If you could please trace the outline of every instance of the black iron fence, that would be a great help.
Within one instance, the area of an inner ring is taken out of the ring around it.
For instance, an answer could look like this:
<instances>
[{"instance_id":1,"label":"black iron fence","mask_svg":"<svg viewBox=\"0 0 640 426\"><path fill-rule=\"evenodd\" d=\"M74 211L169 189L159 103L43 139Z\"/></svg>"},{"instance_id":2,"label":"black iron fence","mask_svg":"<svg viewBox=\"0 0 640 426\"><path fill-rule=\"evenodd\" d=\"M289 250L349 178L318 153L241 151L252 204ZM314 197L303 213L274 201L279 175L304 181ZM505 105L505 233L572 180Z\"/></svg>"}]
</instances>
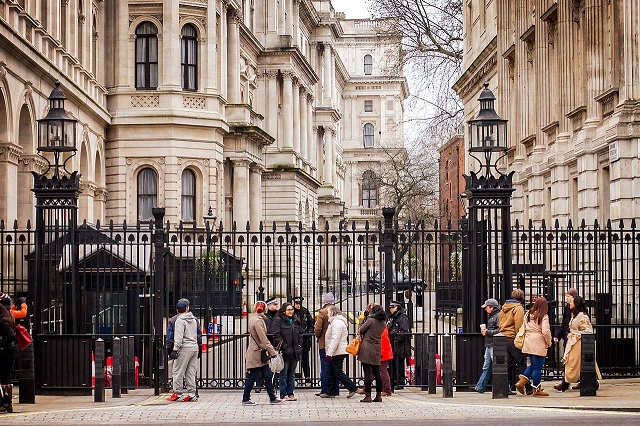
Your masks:
<instances>
[{"instance_id":1,"label":"black iron fence","mask_svg":"<svg viewBox=\"0 0 640 426\"><path fill-rule=\"evenodd\" d=\"M39 256L35 256L35 230L28 226L0 224L0 291L27 297L34 331L40 336L78 333L110 342L115 335L135 335L135 353L139 360L139 374L142 385L166 385L169 371L160 341L178 298L188 297L208 340L198 375L202 387L235 388L244 384L244 351L247 345L248 317L255 301L275 297L284 302L303 295L304 304L313 314L322 307L323 293L334 292L337 304L349 319L351 334L356 332L359 316L368 302L386 303L391 298L404 301L412 326L411 334L454 334L454 363L467 363L464 352L471 350L455 340L476 334L477 330L464 330L462 318L463 288L463 258L467 241L462 232L449 224L397 223L386 229L381 222L347 222L332 230L328 225L276 224L225 230L221 225L203 227L164 224L158 219L155 224L93 226L85 223L74 230L49 229ZM550 322L555 325L562 321L564 293L573 286L586 298L597 333L598 361L604 376L639 376L640 308L640 237L635 222L629 224L581 226L523 227L517 223L513 229L511 251L512 286L524 289L528 303L534 296L543 295L550 301ZM497 268L486 268L486 280L479 282L483 296L503 299L500 290L500 259L485 259ZM311 352L311 378L300 376L300 386L318 386L319 366L315 345ZM559 347L551 348L546 375L558 375L561 370ZM477 379L474 374L455 364L459 383ZM353 377L361 377L359 365L350 358L347 369ZM394 272L387 278L384 265L390 255ZM469 357L481 365L482 355ZM392 242L390 251L384 245L384 241ZM40 388L44 375L38 373Z\"/></svg>"}]
</instances>

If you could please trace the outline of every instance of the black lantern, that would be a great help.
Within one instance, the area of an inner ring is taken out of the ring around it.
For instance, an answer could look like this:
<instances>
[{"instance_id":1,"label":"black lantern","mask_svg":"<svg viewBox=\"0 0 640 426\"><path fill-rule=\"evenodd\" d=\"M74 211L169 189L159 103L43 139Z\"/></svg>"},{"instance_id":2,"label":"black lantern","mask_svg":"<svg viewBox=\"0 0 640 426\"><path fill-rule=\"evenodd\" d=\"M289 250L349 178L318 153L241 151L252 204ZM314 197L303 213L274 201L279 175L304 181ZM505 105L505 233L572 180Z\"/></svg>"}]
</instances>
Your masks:
<instances>
[{"instance_id":1,"label":"black lantern","mask_svg":"<svg viewBox=\"0 0 640 426\"><path fill-rule=\"evenodd\" d=\"M58 169L65 166L59 164L59 157L62 152L76 152L76 128L77 120L68 116L64 108L64 102L66 98L60 86L60 81L55 81L55 88L51 93L49 99L50 107L46 117L38 120L38 152L52 152L54 156L55 175L58 176Z\"/></svg>"},{"instance_id":2,"label":"black lantern","mask_svg":"<svg viewBox=\"0 0 640 426\"><path fill-rule=\"evenodd\" d=\"M494 108L495 96L492 91L488 89L488 82L484 82L484 87L478 99L480 103L480 110L476 118L468 121L470 146L469 151L472 156L474 152L481 152L485 154L485 164L480 160L475 157L481 164L481 168L486 168L487 177L490 173L490 169L495 167L497 160L491 165L492 153L503 153L507 151L507 120L498 116Z\"/></svg>"}]
</instances>

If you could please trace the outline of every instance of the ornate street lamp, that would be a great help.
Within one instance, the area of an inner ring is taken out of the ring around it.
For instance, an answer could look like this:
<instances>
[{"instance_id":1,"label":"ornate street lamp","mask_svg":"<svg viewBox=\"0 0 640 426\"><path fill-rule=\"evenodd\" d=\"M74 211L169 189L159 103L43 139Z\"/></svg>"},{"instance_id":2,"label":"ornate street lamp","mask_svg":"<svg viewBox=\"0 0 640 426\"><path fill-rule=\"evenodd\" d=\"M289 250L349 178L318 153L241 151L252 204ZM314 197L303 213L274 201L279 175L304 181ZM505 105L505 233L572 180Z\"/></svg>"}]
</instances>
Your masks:
<instances>
[{"instance_id":1,"label":"ornate street lamp","mask_svg":"<svg viewBox=\"0 0 640 426\"><path fill-rule=\"evenodd\" d=\"M497 163L504 155L508 149L507 142L507 120L498 116L494 108L495 96L492 91L488 89L488 82L484 82L484 87L478 99L480 103L480 110L476 118L468 121L470 147L469 152L480 164L480 175L484 167L485 171L485 178L491 177L491 168L502 174L497 169ZM473 153L484 153L484 162L476 157ZM502 154L492 163L494 153Z\"/></svg>"},{"instance_id":2,"label":"ornate street lamp","mask_svg":"<svg viewBox=\"0 0 640 426\"><path fill-rule=\"evenodd\" d=\"M60 86L60 82L56 80L55 84L55 88L51 93L49 97L50 108L47 114L44 118L37 120L38 124L38 150L40 153L49 152L53 153L54 159L54 178L59 179L60 177L59 169L62 168L68 175L72 175L66 168L66 162L75 155L77 150L76 143L76 132L77 120L69 117L64 108L64 102L66 98ZM65 152L72 152L73 154L62 164L60 164L60 155ZM48 171L52 166L48 159L43 156L49 165Z\"/></svg>"},{"instance_id":3,"label":"ornate street lamp","mask_svg":"<svg viewBox=\"0 0 640 426\"><path fill-rule=\"evenodd\" d=\"M465 192L460 196L465 206L466 218L460 222L464 240L463 247L463 331L468 332L476 332L482 320L481 312L478 308L489 296L503 301L509 297L512 289L511 264L511 226L510 217L511 197L513 190L512 179L514 172L502 173L497 167L498 162L505 156L508 148L507 141L507 120L499 117L494 108L495 97L485 82L479 98L480 110L476 118L468 121L469 155L480 163L480 168L477 173L472 172L465 176ZM484 153L484 160L475 156Z\"/></svg>"}]
</instances>

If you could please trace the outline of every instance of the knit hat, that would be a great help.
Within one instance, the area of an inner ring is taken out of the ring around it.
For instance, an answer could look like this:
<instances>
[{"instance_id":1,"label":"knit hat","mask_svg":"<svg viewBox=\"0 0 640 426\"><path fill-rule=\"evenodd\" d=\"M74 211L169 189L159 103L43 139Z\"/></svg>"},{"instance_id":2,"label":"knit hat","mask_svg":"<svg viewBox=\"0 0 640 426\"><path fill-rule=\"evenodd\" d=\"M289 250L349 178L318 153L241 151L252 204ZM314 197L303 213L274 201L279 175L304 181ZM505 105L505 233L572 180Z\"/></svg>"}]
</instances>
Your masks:
<instances>
[{"instance_id":1,"label":"knit hat","mask_svg":"<svg viewBox=\"0 0 640 426\"><path fill-rule=\"evenodd\" d=\"M0 292L0 304L2 304L6 309L10 309L12 304L11 298L10 298L8 294Z\"/></svg>"},{"instance_id":2,"label":"knit hat","mask_svg":"<svg viewBox=\"0 0 640 426\"><path fill-rule=\"evenodd\" d=\"M324 303L327 304L331 304L335 303L335 298L333 294L334 293L328 292L330 293L326 293L324 297Z\"/></svg>"},{"instance_id":3,"label":"knit hat","mask_svg":"<svg viewBox=\"0 0 640 426\"><path fill-rule=\"evenodd\" d=\"M571 297L575 297L579 294L578 293L577 289L573 288L571 288L567 290L566 294L573 296Z\"/></svg>"}]
</instances>

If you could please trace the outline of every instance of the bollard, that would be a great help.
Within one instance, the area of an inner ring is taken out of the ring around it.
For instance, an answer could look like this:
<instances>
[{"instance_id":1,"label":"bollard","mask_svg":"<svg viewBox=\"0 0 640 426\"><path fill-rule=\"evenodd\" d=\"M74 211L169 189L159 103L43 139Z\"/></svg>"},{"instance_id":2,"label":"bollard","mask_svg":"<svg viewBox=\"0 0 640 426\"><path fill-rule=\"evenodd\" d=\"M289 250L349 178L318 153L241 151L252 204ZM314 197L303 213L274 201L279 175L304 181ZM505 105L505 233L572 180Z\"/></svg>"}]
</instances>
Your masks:
<instances>
[{"instance_id":1,"label":"bollard","mask_svg":"<svg viewBox=\"0 0 640 426\"><path fill-rule=\"evenodd\" d=\"M426 387L428 379L428 367L427 369L428 361L427 334L417 334L415 337L415 378L414 384L421 386L421 390L426 390Z\"/></svg>"},{"instance_id":2,"label":"bollard","mask_svg":"<svg viewBox=\"0 0 640 426\"><path fill-rule=\"evenodd\" d=\"M596 370L595 347L595 334L591 333L583 333L581 339L581 355L580 378L580 396L596 396L596 392L599 385L598 384Z\"/></svg>"},{"instance_id":3,"label":"bollard","mask_svg":"<svg viewBox=\"0 0 640 426\"><path fill-rule=\"evenodd\" d=\"M104 339L98 338L95 343L94 359L95 365L95 377L94 398L94 402L105 402L105 376L104 372L105 358L105 344Z\"/></svg>"},{"instance_id":4,"label":"bollard","mask_svg":"<svg viewBox=\"0 0 640 426\"><path fill-rule=\"evenodd\" d=\"M127 385L127 389L136 389L135 382L135 341L134 336L129 336L128 343L128 357L129 357L127 365L128 372L127 377L128 380Z\"/></svg>"},{"instance_id":5,"label":"bollard","mask_svg":"<svg viewBox=\"0 0 640 426\"><path fill-rule=\"evenodd\" d=\"M121 355L122 357L121 339L117 337L113 338L112 358L113 356L112 369L112 398L121 398Z\"/></svg>"},{"instance_id":6,"label":"bollard","mask_svg":"<svg viewBox=\"0 0 640 426\"><path fill-rule=\"evenodd\" d=\"M21 351L19 360L20 364L19 379L19 404L35 404L35 379L34 356L34 350L35 340L34 342Z\"/></svg>"},{"instance_id":7,"label":"bollard","mask_svg":"<svg viewBox=\"0 0 640 426\"><path fill-rule=\"evenodd\" d=\"M443 371L442 375L443 385L443 397L448 398L453 398L453 381L452 358L452 350L451 335L446 334L443 336L442 365Z\"/></svg>"},{"instance_id":8,"label":"bollard","mask_svg":"<svg viewBox=\"0 0 640 426\"><path fill-rule=\"evenodd\" d=\"M129 355L128 351L129 347L128 342L129 338L127 336L123 336L121 342L121 394L128 394L128 377L129 371L128 367L129 359Z\"/></svg>"},{"instance_id":9,"label":"bollard","mask_svg":"<svg viewBox=\"0 0 640 426\"><path fill-rule=\"evenodd\" d=\"M506 337L503 334L499 333L493 336L493 352L492 383L492 399L499 399L508 398L509 394L508 373L508 358Z\"/></svg>"},{"instance_id":10,"label":"bollard","mask_svg":"<svg viewBox=\"0 0 640 426\"><path fill-rule=\"evenodd\" d=\"M437 350L437 336L432 333L428 337L428 352L429 356L428 363L428 394L436 394L437 376L436 358Z\"/></svg>"}]
</instances>

